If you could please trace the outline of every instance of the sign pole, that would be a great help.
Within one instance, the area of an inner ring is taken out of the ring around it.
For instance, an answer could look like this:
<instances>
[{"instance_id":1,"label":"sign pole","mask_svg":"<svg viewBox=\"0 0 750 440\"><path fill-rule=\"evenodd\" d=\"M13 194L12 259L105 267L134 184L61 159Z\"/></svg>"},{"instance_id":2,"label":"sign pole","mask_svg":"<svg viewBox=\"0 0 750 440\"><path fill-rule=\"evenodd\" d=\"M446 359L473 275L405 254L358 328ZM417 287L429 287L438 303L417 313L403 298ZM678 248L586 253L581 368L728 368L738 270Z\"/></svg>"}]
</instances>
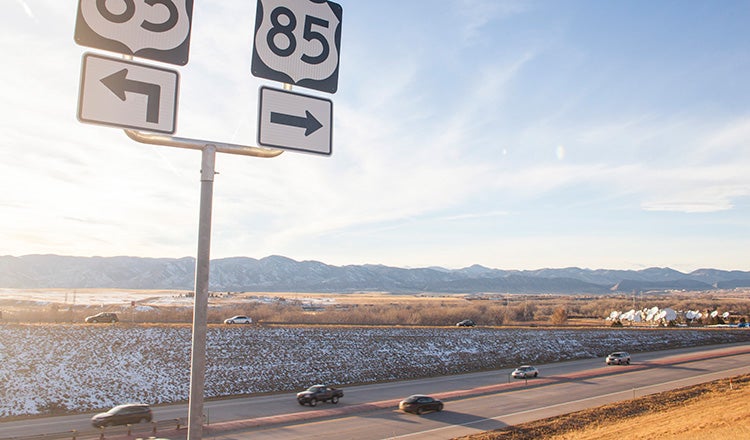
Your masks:
<instances>
[{"instance_id":1,"label":"sign pole","mask_svg":"<svg viewBox=\"0 0 750 440\"><path fill-rule=\"evenodd\" d=\"M194 298L194 312L192 330L191 362L187 440L202 440L204 390L206 363L207 317L210 265L210 250L213 186L215 171L215 158L216 152L264 158L272 158L282 154L283 150L272 149L241 145L205 141L197 139L183 138L154 133L148 133L135 130L124 130L125 134L135 141L146 144L168 146L202 151L201 180L201 194L199 211L199 229Z\"/></svg>"},{"instance_id":2,"label":"sign pole","mask_svg":"<svg viewBox=\"0 0 750 440\"><path fill-rule=\"evenodd\" d=\"M205 145L202 150L201 187L198 246L196 262L196 268L191 366L187 440L200 440L202 436L204 388L206 363L207 315L209 282L212 203L216 147L212 145Z\"/></svg>"}]
</instances>

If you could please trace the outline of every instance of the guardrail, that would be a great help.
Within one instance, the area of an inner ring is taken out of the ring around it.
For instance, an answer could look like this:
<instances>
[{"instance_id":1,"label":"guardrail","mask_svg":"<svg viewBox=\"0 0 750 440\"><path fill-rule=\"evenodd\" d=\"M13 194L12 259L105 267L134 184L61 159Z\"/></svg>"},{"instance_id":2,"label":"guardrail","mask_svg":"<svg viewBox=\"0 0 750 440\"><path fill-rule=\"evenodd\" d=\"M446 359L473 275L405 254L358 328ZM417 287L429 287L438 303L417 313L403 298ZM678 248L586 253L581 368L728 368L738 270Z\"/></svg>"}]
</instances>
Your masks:
<instances>
[{"instance_id":1,"label":"guardrail","mask_svg":"<svg viewBox=\"0 0 750 440\"><path fill-rule=\"evenodd\" d=\"M108 438L131 437L135 435L146 437L154 437L160 432L170 431L171 432L178 431L186 428L187 420L183 418L177 418L151 422L147 424L137 424L97 428L93 428L86 430L74 430L50 433L9 437L0 437L0 440L63 440L68 439L72 440L91 439L97 438L101 440Z\"/></svg>"}]
</instances>

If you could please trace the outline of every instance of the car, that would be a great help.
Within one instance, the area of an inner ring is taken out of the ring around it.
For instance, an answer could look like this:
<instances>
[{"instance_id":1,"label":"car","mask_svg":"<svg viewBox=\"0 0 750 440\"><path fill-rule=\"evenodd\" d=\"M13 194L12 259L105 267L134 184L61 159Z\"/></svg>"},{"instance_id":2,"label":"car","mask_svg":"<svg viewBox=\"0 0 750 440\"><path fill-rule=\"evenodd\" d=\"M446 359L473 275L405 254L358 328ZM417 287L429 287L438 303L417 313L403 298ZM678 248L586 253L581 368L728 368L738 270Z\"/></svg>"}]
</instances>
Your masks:
<instances>
[{"instance_id":1,"label":"car","mask_svg":"<svg viewBox=\"0 0 750 440\"><path fill-rule=\"evenodd\" d=\"M511 374L512 378L525 379L531 377L537 377L539 373L536 367L528 365L522 365L515 369Z\"/></svg>"},{"instance_id":2,"label":"car","mask_svg":"<svg viewBox=\"0 0 750 440\"><path fill-rule=\"evenodd\" d=\"M242 315L238 315L224 320L225 325L226 324L250 324L252 323L252 319L246 316Z\"/></svg>"},{"instance_id":3,"label":"car","mask_svg":"<svg viewBox=\"0 0 750 440\"><path fill-rule=\"evenodd\" d=\"M615 352L608 355L605 360L606 364L609 365L615 364L620 365L625 364L629 365L631 360L630 354L623 351Z\"/></svg>"},{"instance_id":4,"label":"car","mask_svg":"<svg viewBox=\"0 0 750 440\"><path fill-rule=\"evenodd\" d=\"M318 401L324 402L329 401L334 404L337 404L339 400L344 394L343 390L335 387L320 384L309 387L307 390L297 393L296 397L299 404L302 405L308 404L311 406L316 406Z\"/></svg>"},{"instance_id":5,"label":"car","mask_svg":"<svg viewBox=\"0 0 750 440\"><path fill-rule=\"evenodd\" d=\"M442 411L444 406L443 402L437 399L427 395L415 394L417 395L412 395L406 398L399 403L399 409L405 412L408 412L420 415L425 412L434 411Z\"/></svg>"},{"instance_id":6,"label":"car","mask_svg":"<svg viewBox=\"0 0 750 440\"><path fill-rule=\"evenodd\" d=\"M99 428L110 426L134 424L144 422L151 422L153 417L151 409L148 405L140 403L132 403L128 404L120 405L114 407L108 411L94 415L91 420L93 426Z\"/></svg>"},{"instance_id":7,"label":"car","mask_svg":"<svg viewBox=\"0 0 750 440\"><path fill-rule=\"evenodd\" d=\"M461 321L457 323L456 322L456 326L461 327L473 327L476 325L474 321L470 319L465 319Z\"/></svg>"},{"instance_id":8,"label":"car","mask_svg":"<svg viewBox=\"0 0 750 440\"><path fill-rule=\"evenodd\" d=\"M116 313L106 312L102 312L95 315L86 317L85 320L86 323L103 323L107 322L111 323L115 323L119 321L118 317Z\"/></svg>"}]
</instances>

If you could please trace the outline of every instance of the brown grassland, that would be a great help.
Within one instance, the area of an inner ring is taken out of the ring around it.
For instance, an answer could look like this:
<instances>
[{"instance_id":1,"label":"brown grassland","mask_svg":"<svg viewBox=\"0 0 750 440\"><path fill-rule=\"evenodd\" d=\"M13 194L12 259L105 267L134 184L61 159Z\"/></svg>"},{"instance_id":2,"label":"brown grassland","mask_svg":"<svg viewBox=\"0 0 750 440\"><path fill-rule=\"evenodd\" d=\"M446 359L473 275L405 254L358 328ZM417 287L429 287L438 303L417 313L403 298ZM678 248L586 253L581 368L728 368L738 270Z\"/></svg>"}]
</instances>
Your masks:
<instances>
[{"instance_id":1,"label":"brown grassland","mask_svg":"<svg viewBox=\"0 0 750 440\"><path fill-rule=\"evenodd\" d=\"M618 440L623 439L636 440L642 439L679 440L692 438L704 440L750 439L750 374L661 393L541 420L458 438L462 440Z\"/></svg>"},{"instance_id":2,"label":"brown grassland","mask_svg":"<svg viewBox=\"0 0 750 440\"><path fill-rule=\"evenodd\" d=\"M234 315L248 315L259 324L309 324L446 326L468 318L483 326L595 326L610 325L604 319L614 310L624 311L654 307L688 310L731 312L729 319L716 318L693 321L690 325L730 324L750 319L750 288L704 292L653 292L634 295L616 294L602 295L502 294L471 295L455 294L395 294L372 292L351 294L214 292L209 299L208 322L217 324ZM85 317L103 311L119 312L121 321L140 323L192 323L192 304L185 292L151 291L126 291L128 298L136 298L134 308L129 300L104 304L71 304L61 300L41 302L0 296L0 317L7 322L82 322ZM74 295L61 296L57 288L57 298L68 298ZM81 296L85 289L77 289Z\"/></svg>"}]
</instances>

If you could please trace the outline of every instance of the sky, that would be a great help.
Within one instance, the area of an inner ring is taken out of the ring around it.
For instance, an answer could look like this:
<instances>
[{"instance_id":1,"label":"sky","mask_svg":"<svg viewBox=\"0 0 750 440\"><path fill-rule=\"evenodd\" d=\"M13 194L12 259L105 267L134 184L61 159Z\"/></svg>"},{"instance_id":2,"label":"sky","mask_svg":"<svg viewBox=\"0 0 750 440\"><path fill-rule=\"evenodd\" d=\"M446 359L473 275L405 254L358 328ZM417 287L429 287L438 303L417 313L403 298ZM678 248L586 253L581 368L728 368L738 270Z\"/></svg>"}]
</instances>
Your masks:
<instances>
[{"instance_id":1,"label":"sky","mask_svg":"<svg viewBox=\"0 0 750 440\"><path fill-rule=\"evenodd\" d=\"M293 91L333 101L332 155L287 151L273 159L218 153L213 191L211 258L283 256L335 265L380 264L391 266L460 268L475 264L502 269L564 268L625 269L668 267L685 272L703 268L750 271L750 1L661 1L339 0L343 9L338 87L335 94L294 86ZM0 244L0 255L50 254L84 256L193 257L197 254L201 151L134 142L120 128L79 122L77 115L83 54L88 53L119 58L119 54L77 45L74 40L78 0L4 0L0 22ZM256 0L224 0L220 2L194 2L188 64L179 66L135 58L137 62L179 71L176 137L257 146L259 87L282 88L281 83L251 75Z\"/></svg>"}]
</instances>

